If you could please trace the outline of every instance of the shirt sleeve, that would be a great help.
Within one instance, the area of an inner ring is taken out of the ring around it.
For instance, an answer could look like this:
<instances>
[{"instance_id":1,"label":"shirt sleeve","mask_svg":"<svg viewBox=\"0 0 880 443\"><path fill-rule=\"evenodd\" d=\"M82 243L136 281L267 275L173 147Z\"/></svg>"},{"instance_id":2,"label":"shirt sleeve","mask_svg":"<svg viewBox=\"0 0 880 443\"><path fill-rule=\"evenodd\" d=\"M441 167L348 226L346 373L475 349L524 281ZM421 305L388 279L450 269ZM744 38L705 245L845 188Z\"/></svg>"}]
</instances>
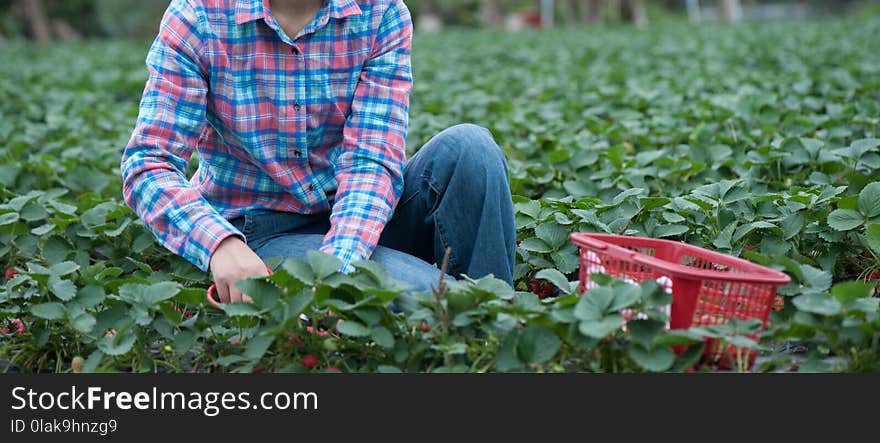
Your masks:
<instances>
[{"instance_id":1,"label":"shirt sleeve","mask_svg":"<svg viewBox=\"0 0 880 443\"><path fill-rule=\"evenodd\" d=\"M350 263L370 257L403 191L403 169L405 162L405 140L408 124L409 95L412 88L411 55L412 23L409 11L401 0L394 0L384 13L370 58L362 70L351 106L351 113L344 128L342 151L337 160L335 177L338 184L335 201L330 218L331 228L325 236L321 250L340 258L343 263L342 271L352 271Z\"/></svg>"},{"instance_id":2,"label":"shirt sleeve","mask_svg":"<svg viewBox=\"0 0 880 443\"><path fill-rule=\"evenodd\" d=\"M186 259L204 271L208 270L210 258L222 240L234 235L244 238L242 234L207 202L187 179L184 172L206 124L205 118L208 88L199 56L204 41L199 31L199 19L195 10L184 0L173 0L169 6L161 22L159 34L150 48L146 61L149 74L140 105L137 123L130 140L123 153L121 164L124 200L144 222L146 226L166 248Z\"/></svg>"}]
</instances>

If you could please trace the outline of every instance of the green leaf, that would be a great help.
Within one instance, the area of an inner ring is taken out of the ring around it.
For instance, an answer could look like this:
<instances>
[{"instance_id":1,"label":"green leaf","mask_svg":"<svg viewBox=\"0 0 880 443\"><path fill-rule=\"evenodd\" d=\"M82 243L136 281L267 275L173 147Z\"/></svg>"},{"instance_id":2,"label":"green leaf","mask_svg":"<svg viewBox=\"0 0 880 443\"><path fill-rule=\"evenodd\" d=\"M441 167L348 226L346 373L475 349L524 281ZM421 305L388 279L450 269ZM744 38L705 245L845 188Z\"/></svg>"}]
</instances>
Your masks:
<instances>
[{"instance_id":1,"label":"green leaf","mask_svg":"<svg viewBox=\"0 0 880 443\"><path fill-rule=\"evenodd\" d=\"M880 145L880 139L874 138L868 139L862 139L854 141L850 146L853 153L856 157L860 157L866 153L870 151L875 151Z\"/></svg>"},{"instance_id":2,"label":"green leaf","mask_svg":"<svg viewBox=\"0 0 880 443\"><path fill-rule=\"evenodd\" d=\"M103 360L104 353L99 350L94 350L86 359L83 365L81 373L94 373Z\"/></svg>"},{"instance_id":3,"label":"green leaf","mask_svg":"<svg viewBox=\"0 0 880 443\"><path fill-rule=\"evenodd\" d=\"M856 228L862 225L865 221L865 217L860 212L849 209L837 209L829 214L827 220L829 226L834 229L840 231L848 231Z\"/></svg>"},{"instance_id":4,"label":"green leaf","mask_svg":"<svg viewBox=\"0 0 880 443\"><path fill-rule=\"evenodd\" d=\"M45 303L31 305L30 308L31 313L37 317L49 320L56 320L64 318L65 312L65 307L61 303L53 302Z\"/></svg>"},{"instance_id":5,"label":"green leaf","mask_svg":"<svg viewBox=\"0 0 880 443\"><path fill-rule=\"evenodd\" d=\"M605 286L601 286L586 292L581 298L575 306L574 315L578 319L586 321L601 319L607 311L614 299L614 293L612 289Z\"/></svg>"},{"instance_id":6,"label":"green leaf","mask_svg":"<svg viewBox=\"0 0 880 443\"><path fill-rule=\"evenodd\" d=\"M79 265L71 261L67 261L52 265L49 269L50 273L59 277L63 277L66 275L72 274L79 270Z\"/></svg>"},{"instance_id":7,"label":"green leaf","mask_svg":"<svg viewBox=\"0 0 880 443\"><path fill-rule=\"evenodd\" d=\"M655 280L646 280L641 284L642 290L642 298L645 307L654 308L667 306L672 303L673 299L672 295L664 290L662 286Z\"/></svg>"},{"instance_id":8,"label":"green leaf","mask_svg":"<svg viewBox=\"0 0 880 443\"><path fill-rule=\"evenodd\" d=\"M261 311L256 308L252 303L239 302L223 305L223 309L228 317L257 317L260 315Z\"/></svg>"},{"instance_id":9,"label":"green leaf","mask_svg":"<svg viewBox=\"0 0 880 443\"><path fill-rule=\"evenodd\" d=\"M627 321L627 327L632 341L641 345L646 349L650 349L653 345L655 338L662 332L665 325L665 322L647 319L639 319Z\"/></svg>"},{"instance_id":10,"label":"green leaf","mask_svg":"<svg viewBox=\"0 0 880 443\"><path fill-rule=\"evenodd\" d=\"M519 336L519 330L514 329L503 340L496 356L495 367L500 372L508 372L521 369L523 365L517 355L517 344Z\"/></svg>"},{"instance_id":11,"label":"green leaf","mask_svg":"<svg viewBox=\"0 0 880 443\"><path fill-rule=\"evenodd\" d=\"M684 329L673 329L655 337L654 345L661 346L666 346L687 345L699 343L704 341L704 337L695 332Z\"/></svg>"},{"instance_id":12,"label":"green leaf","mask_svg":"<svg viewBox=\"0 0 880 443\"><path fill-rule=\"evenodd\" d=\"M570 285L568 280L562 273L557 270L550 268L544 269L535 274L535 278L547 280L551 282L563 292L567 294L570 293Z\"/></svg>"},{"instance_id":13,"label":"green leaf","mask_svg":"<svg viewBox=\"0 0 880 443\"><path fill-rule=\"evenodd\" d=\"M628 349L628 354L636 364L645 369L652 372L662 372L671 368L675 361L675 354L669 348L663 347L657 347L649 350L637 345L631 345Z\"/></svg>"},{"instance_id":14,"label":"green leaf","mask_svg":"<svg viewBox=\"0 0 880 443\"><path fill-rule=\"evenodd\" d=\"M314 300L314 293L310 288L306 288L287 300L287 313L286 311L287 318L293 318L301 314Z\"/></svg>"},{"instance_id":15,"label":"green leaf","mask_svg":"<svg viewBox=\"0 0 880 443\"><path fill-rule=\"evenodd\" d=\"M816 293L810 293L795 297L792 301L795 307L801 311L827 316L832 316L841 312L842 306L839 300L826 294Z\"/></svg>"},{"instance_id":16,"label":"green leaf","mask_svg":"<svg viewBox=\"0 0 880 443\"><path fill-rule=\"evenodd\" d=\"M290 274L295 279L307 285L310 285L314 284L316 277L311 267L304 261L297 259L289 259L283 263L282 268Z\"/></svg>"},{"instance_id":17,"label":"green leaf","mask_svg":"<svg viewBox=\"0 0 880 443\"><path fill-rule=\"evenodd\" d=\"M8 225L14 223L18 221L20 216L17 212L10 212L8 213L0 214L0 226Z\"/></svg>"},{"instance_id":18,"label":"green leaf","mask_svg":"<svg viewBox=\"0 0 880 443\"><path fill-rule=\"evenodd\" d=\"M876 182L869 184L860 192L858 200L858 206L861 213L869 218L877 217L880 213L880 182Z\"/></svg>"},{"instance_id":19,"label":"green leaf","mask_svg":"<svg viewBox=\"0 0 880 443\"><path fill-rule=\"evenodd\" d=\"M598 339L601 339L620 329L623 325L623 319L620 315L615 314L596 320L585 320L580 322L579 327L579 331L586 336Z\"/></svg>"},{"instance_id":20,"label":"green leaf","mask_svg":"<svg viewBox=\"0 0 880 443\"><path fill-rule=\"evenodd\" d=\"M560 348L561 342L558 336L551 330L543 326L530 326L522 331L517 341L517 354L522 361L534 364L540 364L548 361L554 357Z\"/></svg>"},{"instance_id":21,"label":"green leaf","mask_svg":"<svg viewBox=\"0 0 880 443\"><path fill-rule=\"evenodd\" d=\"M608 307L606 312L618 312L639 302L642 297L642 287L627 283L623 283L613 287L614 299Z\"/></svg>"},{"instance_id":22,"label":"green leaf","mask_svg":"<svg viewBox=\"0 0 880 443\"><path fill-rule=\"evenodd\" d=\"M123 355L129 352L132 348L137 338L132 328L111 336L103 336L97 343L99 348L104 354L115 356Z\"/></svg>"},{"instance_id":23,"label":"green leaf","mask_svg":"<svg viewBox=\"0 0 880 443\"><path fill-rule=\"evenodd\" d=\"M119 294L122 299L131 302L142 304L146 306L152 306L162 301L168 300L174 297L180 290L180 285L174 282L168 281L157 283L150 285L129 283L121 286L119 289Z\"/></svg>"},{"instance_id":24,"label":"green leaf","mask_svg":"<svg viewBox=\"0 0 880 443\"><path fill-rule=\"evenodd\" d=\"M838 283L832 287L831 294L841 302L846 302L861 298L867 298L873 296L875 287L876 285L858 281Z\"/></svg>"},{"instance_id":25,"label":"green leaf","mask_svg":"<svg viewBox=\"0 0 880 443\"><path fill-rule=\"evenodd\" d=\"M393 349L395 344L394 338L390 331L383 327L379 326L371 330L370 335L374 342L380 346L387 349Z\"/></svg>"},{"instance_id":26,"label":"green leaf","mask_svg":"<svg viewBox=\"0 0 880 443\"><path fill-rule=\"evenodd\" d=\"M577 271L579 267L579 257L576 249L573 251L568 251L562 248L562 250L551 253L550 258L556 266L558 270L564 274L569 274Z\"/></svg>"},{"instance_id":27,"label":"green leaf","mask_svg":"<svg viewBox=\"0 0 880 443\"><path fill-rule=\"evenodd\" d=\"M317 279L322 280L339 271L342 266L342 262L338 257L318 251L312 250L307 252L307 257L311 267Z\"/></svg>"},{"instance_id":28,"label":"green leaf","mask_svg":"<svg viewBox=\"0 0 880 443\"><path fill-rule=\"evenodd\" d=\"M653 232L653 236L657 238L662 238L681 235L689 231L689 227L685 225L668 224L664 225L657 226Z\"/></svg>"},{"instance_id":29,"label":"green leaf","mask_svg":"<svg viewBox=\"0 0 880 443\"><path fill-rule=\"evenodd\" d=\"M60 278L56 275L52 275L48 280L47 284L51 292L58 298L64 301L68 301L74 298L77 292L75 284L72 281Z\"/></svg>"},{"instance_id":30,"label":"green leaf","mask_svg":"<svg viewBox=\"0 0 880 443\"><path fill-rule=\"evenodd\" d=\"M234 364L243 362L248 361L248 359L240 355L235 354L231 354L220 357L215 360L215 363L221 366L226 367Z\"/></svg>"},{"instance_id":31,"label":"green leaf","mask_svg":"<svg viewBox=\"0 0 880 443\"><path fill-rule=\"evenodd\" d=\"M869 224L866 229L866 239L870 248L873 250L875 254L880 254L880 224Z\"/></svg>"},{"instance_id":32,"label":"green leaf","mask_svg":"<svg viewBox=\"0 0 880 443\"><path fill-rule=\"evenodd\" d=\"M809 265L801 265L800 269L803 276L803 283L810 288L817 292L827 291L831 287L832 279L831 274L827 272Z\"/></svg>"},{"instance_id":33,"label":"green leaf","mask_svg":"<svg viewBox=\"0 0 880 443\"><path fill-rule=\"evenodd\" d=\"M337 326L338 331L342 334L354 337L363 337L371 335L371 330L362 324L356 321L352 320L346 320Z\"/></svg>"},{"instance_id":34,"label":"green leaf","mask_svg":"<svg viewBox=\"0 0 880 443\"><path fill-rule=\"evenodd\" d=\"M569 230L562 226L554 222L549 222L547 223L542 223L535 228L535 235L542 240L553 249L557 249L568 241Z\"/></svg>"},{"instance_id":35,"label":"green leaf","mask_svg":"<svg viewBox=\"0 0 880 443\"><path fill-rule=\"evenodd\" d=\"M257 336L248 341L247 347L242 356L249 360L260 360L274 341L274 337L270 336Z\"/></svg>"},{"instance_id":36,"label":"green leaf","mask_svg":"<svg viewBox=\"0 0 880 443\"><path fill-rule=\"evenodd\" d=\"M536 237L532 237L521 241L519 247L524 250L531 252L544 253L549 253L553 251L553 247L552 247L542 240Z\"/></svg>"},{"instance_id":37,"label":"green leaf","mask_svg":"<svg viewBox=\"0 0 880 443\"><path fill-rule=\"evenodd\" d=\"M386 270L377 262L369 260L360 260L353 263L352 266L359 271L370 276L377 285L384 285L389 278Z\"/></svg>"},{"instance_id":38,"label":"green leaf","mask_svg":"<svg viewBox=\"0 0 880 443\"><path fill-rule=\"evenodd\" d=\"M174 337L174 341L173 345L175 350L178 354L185 354L191 349L198 339L198 335L194 331L187 329L183 329L178 332Z\"/></svg>"},{"instance_id":39,"label":"green leaf","mask_svg":"<svg viewBox=\"0 0 880 443\"><path fill-rule=\"evenodd\" d=\"M92 314L85 313L76 317L72 322L73 327L78 331L84 334L88 334L93 330L96 323L96 319Z\"/></svg>"}]
</instances>

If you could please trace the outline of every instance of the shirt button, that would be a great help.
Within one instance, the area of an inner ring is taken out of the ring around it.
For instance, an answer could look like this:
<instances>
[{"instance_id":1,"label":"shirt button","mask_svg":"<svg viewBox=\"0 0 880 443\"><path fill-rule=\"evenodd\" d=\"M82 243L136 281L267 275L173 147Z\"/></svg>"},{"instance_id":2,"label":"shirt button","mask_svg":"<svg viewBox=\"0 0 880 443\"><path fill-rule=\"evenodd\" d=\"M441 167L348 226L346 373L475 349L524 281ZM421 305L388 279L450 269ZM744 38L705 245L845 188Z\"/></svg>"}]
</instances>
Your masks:
<instances>
[{"instance_id":1,"label":"shirt button","mask_svg":"<svg viewBox=\"0 0 880 443\"><path fill-rule=\"evenodd\" d=\"M300 52L297 46L293 45L291 48L291 53L297 55L300 53Z\"/></svg>"},{"instance_id":2,"label":"shirt button","mask_svg":"<svg viewBox=\"0 0 880 443\"><path fill-rule=\"evenodd\" d=\"M301 157L302 153L300 152L302 151L296 150L293 152L295 157Z\"/></svg>"},{"instance_id":3,"label":"shirt button","mask_svg":"<svg viewBox=\"0 0 880 443\"><path fill-rule=\"evenodd\" d=\"M293 106L294 110L299 111L301 109L301 105L299 103L295 103Z\"/></svg>"},{"instance_id":4,"label":"shirt button","mask_svg":"<svg viewBox=\"0 0 880 443\"><path fill-rule=\"evenodd\" d=\"M309 184L308 188L310 192L315 190L315 188L314 184Z\"/></svg>"}]
</instances>

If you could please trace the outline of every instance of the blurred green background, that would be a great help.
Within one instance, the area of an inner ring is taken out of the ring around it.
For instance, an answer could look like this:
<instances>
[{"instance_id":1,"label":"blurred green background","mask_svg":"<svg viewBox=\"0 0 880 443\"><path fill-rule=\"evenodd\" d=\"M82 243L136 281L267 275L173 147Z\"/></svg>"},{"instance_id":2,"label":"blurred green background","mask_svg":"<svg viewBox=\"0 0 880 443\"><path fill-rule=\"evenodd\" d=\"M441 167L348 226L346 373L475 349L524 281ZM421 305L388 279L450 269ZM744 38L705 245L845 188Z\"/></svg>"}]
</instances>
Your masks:
<instances>
[{"instance_id":1,"label":"blurred green background","mask_svg":"<svg viewBox=\"0 0 880 443\"><path fill-rule=\"evenodd\" d=\"M673 21L799 19L846 14L850 15L873 14L880 10L880 1L873 0L632 0L408 0L407 4L413 12L417 29L427 32L450 27L503 27L513 30L531 28L631 22L643 27L658 22ZM29 39L41 41L93 38L146 37L154 34L168 0L0 0L0 40Z\"/></svg>"}]
</instances>

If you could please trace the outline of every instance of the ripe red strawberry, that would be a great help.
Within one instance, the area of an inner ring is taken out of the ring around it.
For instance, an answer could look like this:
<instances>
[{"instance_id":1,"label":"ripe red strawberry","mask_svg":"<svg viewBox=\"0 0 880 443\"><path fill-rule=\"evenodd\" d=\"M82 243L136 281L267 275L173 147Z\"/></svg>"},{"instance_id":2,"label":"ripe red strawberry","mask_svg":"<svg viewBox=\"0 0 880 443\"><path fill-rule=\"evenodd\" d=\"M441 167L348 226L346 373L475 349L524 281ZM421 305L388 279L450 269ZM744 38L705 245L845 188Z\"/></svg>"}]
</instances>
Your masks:
<instances>
[{"instance_id":1,"label":"ripe red strawberry","mask_svg":"<svg viewBox=\"0 0 880 443\"><path fill-rule=\"evenodd\" d=\"M5 328L0 329L0 334L9 334L10 332L8 327L3 327Z\"/></svg>"},{"instance_id":2,"label":"ripe red strawberry","mask_svg":"<svg viewBox=\"0 0 880 443\"><path fill-rule=\"evenodd\" d=\"M6 269L5 274L5 278L6 280L10 280L15 277L15 276L17 272L14 267L10 267Z\"/></svg>"},{"instance_id":3,"label":"ripe red strawberry","mask_svg":"<svg viewBox=\"0 0 880 443\"><path fill-rule=\"evenodd\" d=\"M191 316L191 312L189 310L185 310L187 311L184 311L183 316L185 318L190 318Z\"/></svg>"},{"instance_id":4,"label":"ripe red strawberry","mask_svg":"<svg viewBox=\"0 0 880 443\"><path fill-rule=\"evenodd\" d=\"M537 295L540 295L540 286L541 282L539 280L535 279L531 279L528 283L529 290Z\"/></svg>"},{"instance_id":5,"label":"ripe red strawberry","mask_svg":"<svg viewBox=\"0 0 880 443\"><path fill-rule=\"evenodd\" d=\"M11 325L15 327L15 332L18 334L23 334L27 332L27 328L23 321L20 319L14 319L11 321Z\"/></svg>"},{"instance_id":6,"label":"ripe red strawberry","mask_svg":"<svg viewBox=\"0 0 880 443\"><path fill-rule=\"evenodd\" d=\"M234 339L230 341L230 345L235 346L237 346L240 342L240 340L238 339Z\"/></svg>"},{"instance_id":7,"label":"ripe red strawberry","mask_svg":"<svg viewBox=\"0 0 880 443\"><path fill-rule=\"evenodd\" d=\"M318 357L313 354L305 354L300 360L299 364L305 368L305 369L310 370L314 368L318 365L319 361L318 362Z\"/></svg>"},{"instance_id":8,"label":"ripe red strawberry","mask_svg":"<svg viewBox=\"0 0 880 443\"><path fill-rule=\"evenodd\" d=\"M754 250L754 246L752 245L745 245L743 250L750 251Z\"/></svg>"},{"instance_id":9,"label":"ripe red strawberry","mask_svg":"<svg viewBox=\"0 0 880 443\"><path fill-rule=\"evenodd\" d=\"M426 322L422 321L420 325L422 332L427 333L431 331L430 325Z\"/></svg>"},{"instance_id":10,"label":"ripe red strawberry","mask_svg":"<svg viewBox=\"0 0 880 443\"><path fill-rule=\"evenodd\" d=\"M332 366L327 366L325 369L326 372L341 372L339 368L331 365Z\"/></svg>"},{"instance_id":11,"label":"ripe red strawberry","mask_svg":"<svg viewBox=\"0 0 880 443\"><path fill-rule=\"evenodd\" d=\"M531 279L528 283L529 288L531 292L537 295L541 299L549 298L556 294L556 290L555 286L551 283L547 281L543 281L535 279Z\"/></svg>"},{"instance_id":12,"label":"ripe red strawberry","mask_svg":"<svg viewBox=\"0 0 880 443\"><path fill-rule=\"evenodd\" d=\"M868 280L880 280L880 269L874 269L868 276Z\"/></svg>"}]
</instances>

